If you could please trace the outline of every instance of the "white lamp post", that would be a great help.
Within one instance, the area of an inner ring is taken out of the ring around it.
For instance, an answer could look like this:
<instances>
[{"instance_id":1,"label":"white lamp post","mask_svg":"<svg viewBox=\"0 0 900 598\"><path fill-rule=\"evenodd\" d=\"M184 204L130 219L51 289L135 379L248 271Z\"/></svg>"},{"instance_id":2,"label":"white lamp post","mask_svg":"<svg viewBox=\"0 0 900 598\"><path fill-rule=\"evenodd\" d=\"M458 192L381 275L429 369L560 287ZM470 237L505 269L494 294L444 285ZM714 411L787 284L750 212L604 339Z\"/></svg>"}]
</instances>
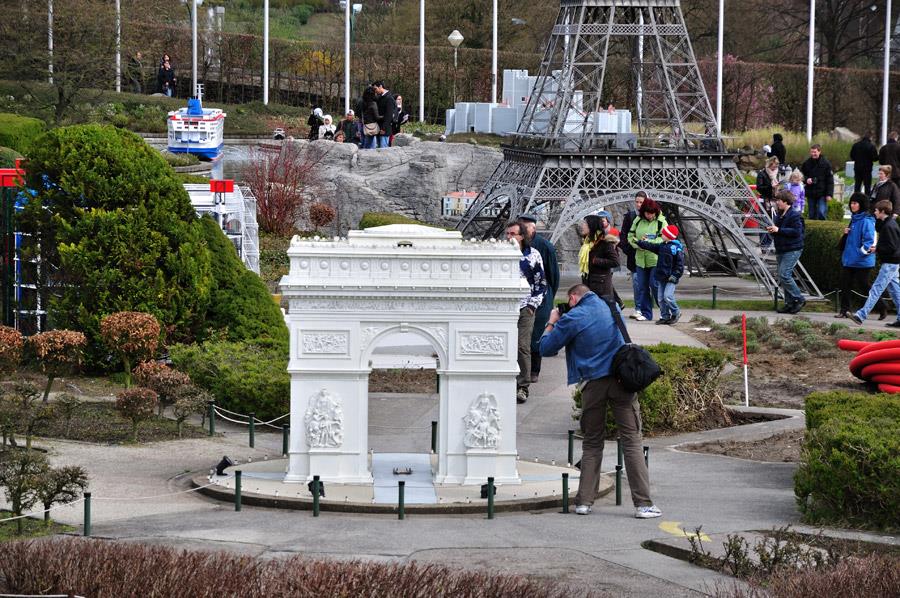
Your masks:
<instances>
[{"instance_id":1,"label":"white lamp post","mask_svg":"<svg viewBox=\"0 0 900 598\"><path fill-rule=\"evenodd\" d=\"M464 36L457 30L453 30L448 37L448 41L454 49L454 69L453 92L453 102L455 107L456 99L456 85L458 62L458 48L464 40Z\"/></svg>"},{"instance_id":2,"label":"white lamp post","mask_svg":"<svg viewBox=\"0 0 900 598\"><path fill-rule=\"evenodd\" d=\"M419 121L424 123L425 107L425 17L425 0L420 0L420 24L419 47Z\"/></svg>"},{"instance_id":3,"label":"white lamp post","mask_svg":"<svg viewBox=\"0 0 900 598\"><path fill-rule=\"evenodd\" d=\"M116 93L121 92L121 0L116 0L115 4L116 18Z\"/></svg>"},{"instance_id":4,"label":"white lamp post","mask_svg":"<svg viewBox=\"0 0 900 598\"><path fill-rule=\"evenodd\" d=\"M197 83L198 79L197 72L198 37L197 14L197 7L203 4L203 0L181 0L182 3L189 4L190 8L192 28L192 86L190 92L190 97L194 97L197 92Z\"/></svg>"},{"instance_id":5,"label":"white lamp post","mask_svg":"<svg viewBox=\"0 0 900 598\"><path fill-rule=\"evenodd\" d=\"M719 0L718 46L717 75L717 92L716 109L717 133L721 136L722 126L723 96L723 62L724 40L724 0Z\"/></svg>"},{"instance_id":6,"label":"white lamp post","mask_svg":"<svg viewBox=\"0 0 900 598\"><path fill-rule=\"evenodd\" d=\"M267 106L269 99L269 0L264 0L263 7L263 71L262 84L263 104Z\"/></svg>"},{"instance_id":7,"label":"white lamp post","mask_svg":"<svg viewBox=\"0 0 900 598\"><path fill-rule=\"evenodd\" d=\"M493 10L492 23L492 95L491 99L492 103L497 104L498 68L498 4L497 0L493 0L492 6Z\"/></svg>"},{"instance_id":8,"label":"white lamp post","mask_svg":"<svg viewBox=\"0 0 900 598\"><path fill-rule=\"evenodd\" d=\"M810 0L809 44L808 57L807 97L807 138L811 144L813 133L813 105L814 65L815 43L815 0Z\"/></svg>"},{"instance_id":9,"label":"white lamp post","mask_svg":"<svg viewBox=\"0 0 900 598\"><path fill-rule=\"evenodd\" d=\"M344 116L350 111L350 65L351 56L350 52L351 12L351 4L348 0L342 3L345 12L344 37L344 93L345 97L344 108ZM360 114L359 118L363 117Z\"/></svg>"},{"instance_id":10,"label":"white lamp post","mask_svg":"<svg viewBox=\"0 0 900 598\"><path fill-rule=\"evenodd\" d=\"M49 72L48 80L51 85L53 84L53 0L48 0L48 74Z\"/></svg>"},{"instance_id":11,"label":"white lamp post","mask_svg":"<svg viewBox=\"0 0 900 598\"><path fill-rule=\"evenodd\" d=\"M890 70L890 62L892 31L892 0L886 0L885 33L883 71L882 110L881 145L885 145L887 141L889 118L889 92Z\"/></svg>"}]
</instances>

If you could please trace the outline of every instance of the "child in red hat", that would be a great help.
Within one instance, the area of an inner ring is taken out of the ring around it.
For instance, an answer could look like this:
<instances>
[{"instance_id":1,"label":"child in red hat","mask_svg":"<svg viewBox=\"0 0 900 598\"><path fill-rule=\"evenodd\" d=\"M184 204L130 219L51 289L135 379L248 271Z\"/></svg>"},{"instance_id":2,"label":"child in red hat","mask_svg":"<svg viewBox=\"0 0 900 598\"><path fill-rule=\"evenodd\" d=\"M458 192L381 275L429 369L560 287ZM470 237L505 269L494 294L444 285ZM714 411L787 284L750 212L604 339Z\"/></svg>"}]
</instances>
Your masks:
<instances>
[{"instance_id":1,"label":"child in red hat","mask_svg":"<svg viewBox=\"0 0 900 598\"><path fill-rule=\"evenodd\" d=\"M660 306L661 318L655 323L671 325L676 323L682 314L675 298L675 289L684 271L684 249L682 243L678 240L679 230L675 225L667 225L660 231L664 242L656 244L641 240L637 242L639 247L659 255L654 274L658 285L658 302Z\"/></svg>"}]
</instances>

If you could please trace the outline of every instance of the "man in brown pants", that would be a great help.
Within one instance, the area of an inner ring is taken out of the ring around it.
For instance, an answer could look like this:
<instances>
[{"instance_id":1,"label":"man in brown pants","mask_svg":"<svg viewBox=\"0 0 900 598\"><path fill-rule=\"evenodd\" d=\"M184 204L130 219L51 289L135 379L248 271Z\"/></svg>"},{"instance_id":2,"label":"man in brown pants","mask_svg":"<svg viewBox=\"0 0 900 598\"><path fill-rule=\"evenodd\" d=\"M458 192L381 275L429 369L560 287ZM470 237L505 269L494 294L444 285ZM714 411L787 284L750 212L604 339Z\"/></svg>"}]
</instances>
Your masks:
<instances>
[{"instance_id":1,"label":"man in brown pants","mask_svg":"<svg viewBox=\"0 0 900 598\"><path fill-rule=\"evenodd\" d=\"M575 512L581 515L589 515L598 493L604 444L607 405L611 406L623 446L625 467L635 509L635 517L641 519L661 517L661 511L653 504L650 495L648 471L643 457L641 416L636 394L626 391L612 374L612 361L617 351L625 343L610 309L619 309L609 304L589 290L587 286L580 284L568 289L568 310L553 309L539 347L543 356L554 356L564 346L566 353L568 384L578 384L582 390L582 408L581 427L584 434L582 463Z\"/></svg>"}]
</instances>

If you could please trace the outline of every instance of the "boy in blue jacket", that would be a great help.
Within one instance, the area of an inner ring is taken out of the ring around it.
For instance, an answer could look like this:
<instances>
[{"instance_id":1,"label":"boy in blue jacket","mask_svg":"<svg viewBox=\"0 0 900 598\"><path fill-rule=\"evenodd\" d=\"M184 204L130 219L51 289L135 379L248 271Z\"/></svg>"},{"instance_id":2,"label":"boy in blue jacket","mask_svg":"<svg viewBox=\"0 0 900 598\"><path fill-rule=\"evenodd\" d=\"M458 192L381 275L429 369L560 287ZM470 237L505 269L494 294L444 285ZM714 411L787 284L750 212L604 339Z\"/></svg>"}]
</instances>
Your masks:
<instances>
[{"instance_id":1,"label":"boy in blue jacket","mask_svg":"<svg viewBox=\"0 0 900 598\"><path fill-rule=\"evenodd\" d=\"M640 248L656 253L659 257L654 273L655 278L658 283L658 302L660 306L661 316L656 324L674 325L681 317L681 311L675 299L675 292L676 286L684 272L684 249L682 243L677 240L680 230L674 225L669 225L662 228L661 235L664 239L663 243L656 244L641 240L637 243Z\"/></svg>"}]
</instances>

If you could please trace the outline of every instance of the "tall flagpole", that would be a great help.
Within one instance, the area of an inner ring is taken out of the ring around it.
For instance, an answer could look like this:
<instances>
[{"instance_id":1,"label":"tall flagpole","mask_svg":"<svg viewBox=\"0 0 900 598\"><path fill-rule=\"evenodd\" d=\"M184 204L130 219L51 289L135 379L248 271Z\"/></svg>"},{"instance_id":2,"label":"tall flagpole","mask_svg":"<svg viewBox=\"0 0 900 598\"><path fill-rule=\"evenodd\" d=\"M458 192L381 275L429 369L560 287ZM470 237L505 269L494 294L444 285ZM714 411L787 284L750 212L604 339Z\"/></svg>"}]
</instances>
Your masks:
<instances>
[{"instance_id":1,"label":"tall flagpole","mask_svg":"<svg viewBox=\"0 0 900 598\"><path fill-rule=\"evenodd\" d=\"M344 47L344 67L344 93L345 97L344 108L344 116L350 111L350 49L351 9L351 0L346 0L345 5ZM356 115L356 118L362 118L362 115Z\"/></svg>"},{"instance_id":2,"label":"tall flagpole","mask_svg":"<svg viewBox=\"0 0 900 598\"><path fill-rule=\"evenodd\" d=\"M269 0L264 0L263 9L263 69L262 84L263 104L267 106L269 99Z\"/></svg>"},{"instance_id":3,"label":"tall flagpole","mask_svg":"<svg viewBox=\"0 0 900 598\"><path fill-rule=\"evenodd\" d=\"M497 0L493 0L492 33L492 88L491 103L497 103L498 71L498 4Z\"/></svg>"},{"instance_id":4,"label":"tall flagpole","mask_svg":"<svg viewBox=\"0 0 900 598\"><path fill-rule=\"evenodd\" d=\"M419 121L424 123L425 117L425 26L425 0L420 0L420 21L419 44Z\"/></svg>"},{"instance_id":5,"label":"tall flagpole","mask_svg":"<svg viewBox=\"0 0 900 598\"><path fill-rule=\"evenodd\" d=\"M882 106L882 110L881 145L886 144L889 124L889 94L890 72L890 62L892 31L892 0L886 0L885 31L883 73Z\"/></svg>"},{"instance_id":6,"label":"tall flagpole","mask_svg":"<svg viewBox=\"0 0 900 598\"><path fill-rule=\"evenodd\" d=\"M197 71L198 49L197 47L198 43L197 38L198 34L197 25L197 0L190 0L191 5L192 31L192 87L189 93L189 97L196 97L197 91L197 80L198 82Z\"/></svg>"},{"instance_id":7,"label":"tall flagpole","mask_svg":"<svg viewBox=\"0 0 900 598\"><path fill-rule=\"evenodd\" d=\"M116 0L115 6L116 16L116 58L115 63L116 69L116 93L121 92L121 10L121 0Z\"/></svg>"},{"instance_id":8,"label":"tall flagpole","mask_svg":"<svg viewBox=\"0 0 900 598\"><path fill-rule=\"evenodd\" d=\"M53 84L53 0L48 0L48 74L49 72L48 80L51 85Z\"/></svg>"},{"instance_id":9,"label":"tall flagpole","mask_svg":"<svg viewBox=\"0 0 900 598\"><path fill-rule=\"evenodd\" d=\"M809 44L808 57L807 98L807 139L811 143L813 135L813 118L814 78L815 31L815 0L810 0Z\"/></svg>"},{"instance_id":10,"label":"tall flagpole","mask_svg":"<svg viewBox=\"0 0 900 598\"><path fill-rule=\"evenodd\" d=\"M724 0L719 0L718 46L717 75L717 90L716 109L717 131L720 136L722 133L722 117L723 95L723 58L724 36Z\"/></svg>"}]
</instances>

